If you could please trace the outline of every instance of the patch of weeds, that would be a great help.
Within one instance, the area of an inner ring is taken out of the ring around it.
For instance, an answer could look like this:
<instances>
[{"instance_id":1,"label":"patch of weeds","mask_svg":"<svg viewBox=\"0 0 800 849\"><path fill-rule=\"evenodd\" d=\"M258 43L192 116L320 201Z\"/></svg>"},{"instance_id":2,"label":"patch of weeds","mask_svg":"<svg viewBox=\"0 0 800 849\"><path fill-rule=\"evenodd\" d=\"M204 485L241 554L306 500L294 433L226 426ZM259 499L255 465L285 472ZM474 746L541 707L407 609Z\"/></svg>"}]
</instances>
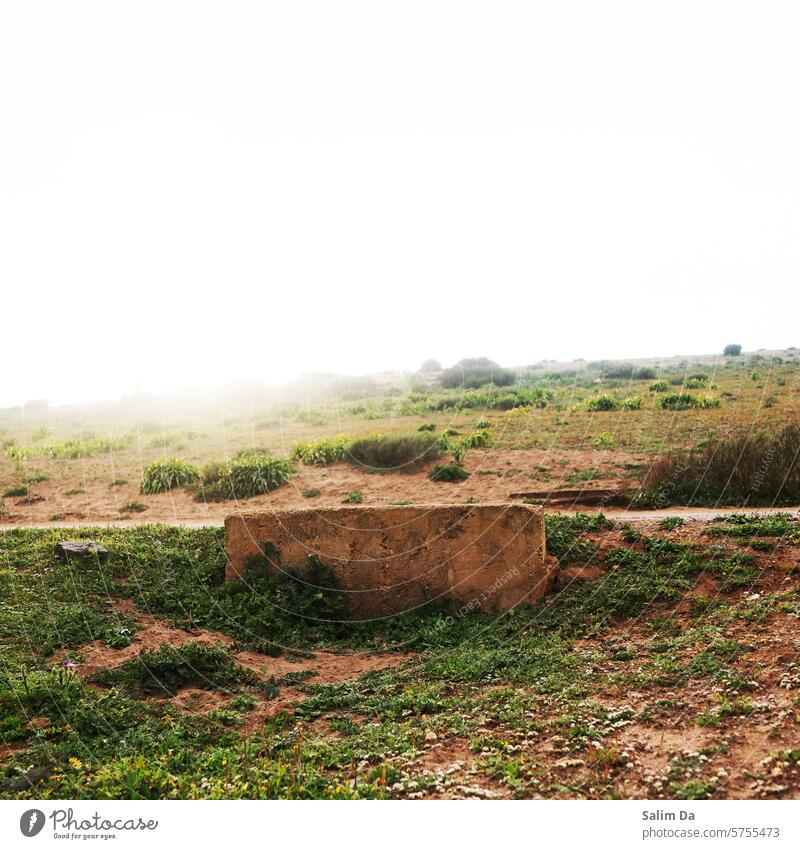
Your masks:
<instances>
[{"instance_id":1,"label":"patch of weeds","mask_svg":"<svg viewBox=\"0 0 800 849\"><path fill-rule=\"evenodd\" d=\"M429 474L429 479L433 481L442 482L457 482L465 480L471 475L460 464L453 462L454 463L436 464Z\"/></svg>"},{"instance_id":2,"label":"patch of weeds","mask_svg":"<svg viewBox=\"0 0 800 849\"><path fill-rule=\"evenodd\" d=\"M134 500L126 502L120 507L120 512L135 513L140 513L145 511L148 509L146 505L141 502Z\"/></svg>"},{"instance_id":3,"label":"patch of weeds","mask_svg":"<svg viewBox=\"0 0 800 849\"><path fill-rule=\"evenodd\" d=\"M343 503L356 504L360 504L364 502L363 494L359 491L351 491L347 493L343 499Z\"/></svg>"},{"instance_id":4,"label":"patch of weeds","mask_svg":"<svg viewBox=\"0 0 800 849\"><path fill-rule=\"evenodd\" d=\"M20 497L27 496L29 492L28 487L23 485L18 485L7 488L3 493L3 497Z\"/></svg>"},{"instance_id":5,"label":"patch of weeds","mask_svg":"<svg viewBox=\"0 0 800 849\"><path fill-rule=\"evenodd\" d=\"M311 489L304 490L302 494L304 498L315 498L321 496L321 491L316 488L311 488Z\"/></svg>"},{"instance_id":6,"label":"patch of weeds","mask_svg":"<svg viewBox=\"0 0 800 849\"><path fill-rule=\"evenodd\" d=\"M193 641L178 648L163 644L156 650L143 652L137 657L114 669L103 670L92 677L95 682L105 686L117 686L134 695L174 695L181 689L188 686L194 686L204 689L230 689L243 685L260 688L263 683L256 674L237 663L223 645L208 645Z\"/></svg>"},{"instance_id":7,"label":"patch of weeds","mask_svg":"<svg viewBox=\"0 0 800 849\"><path fill-rule=\"evenodd\" d=\"M352 440L343 434L330 438L322 438L308 442L299 442L292 446L290 453L290 459L310 465L324 466L347 458Z\"/></svg>"},{"instance_id":8,"label":"patch of weeds","mask_svg":"<svg viewBox=\"0 0 800 849\"><path fill-rule=\"evenodd\" d=\"M663 518L659 523L659 528L666 531L672 531L680 527L684 526L685 522L684 518L677 516Z\"/></svg>"}]
</instances>

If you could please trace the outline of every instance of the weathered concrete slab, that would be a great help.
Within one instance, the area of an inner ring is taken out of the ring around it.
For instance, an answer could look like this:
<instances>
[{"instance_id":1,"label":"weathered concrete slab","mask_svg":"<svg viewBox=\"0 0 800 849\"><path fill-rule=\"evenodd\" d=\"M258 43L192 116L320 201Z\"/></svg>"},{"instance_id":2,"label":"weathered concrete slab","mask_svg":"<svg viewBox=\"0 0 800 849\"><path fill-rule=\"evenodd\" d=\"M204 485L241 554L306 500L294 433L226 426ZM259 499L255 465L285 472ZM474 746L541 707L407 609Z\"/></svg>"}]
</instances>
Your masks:
<instances>
[{"instance_id":1,"label":"weathered concrete slab","mask_svg":"<svg viewBox=\"0 0 800 849\"><path fill-rule=\"evenodd\" d=\"M333 570L344 592L346 615L352 619L367 619L418 609L429 602L448 603L456 610L478 609L493 613L538 600L552 585L555 566L546 560L543 512L539 506L515 504L433 505L387 507L369 506L290 510L239 514L226 518L227 579L246 578L249 557L265 555L268 569L277 572L288 567L302 568L312 554Z\"/></svg>"}]
</instances>

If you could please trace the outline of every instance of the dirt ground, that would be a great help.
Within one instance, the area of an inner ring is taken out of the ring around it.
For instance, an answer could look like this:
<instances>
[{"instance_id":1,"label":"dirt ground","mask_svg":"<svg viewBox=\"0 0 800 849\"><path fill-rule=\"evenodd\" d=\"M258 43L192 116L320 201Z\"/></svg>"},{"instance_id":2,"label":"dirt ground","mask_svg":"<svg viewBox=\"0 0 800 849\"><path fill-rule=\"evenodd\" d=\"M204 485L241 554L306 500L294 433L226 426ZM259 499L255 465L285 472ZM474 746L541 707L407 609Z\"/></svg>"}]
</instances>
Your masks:
<instances>
[{"instance_id":1,"label":"dirt ground","mask_svg":"<svg viewBox=\"0 0 800 849\"><path fill-rule=\"evenodd\" d=\"M84 461L37 461L37 468L51 477L31 486L29 496L7 498L0 524L13 525L79 522L85 524L123 520L157 522L221 520L232 513L263 508L339 505L350 491L360 491L366 504L389 504L394 502L437 503L464 503L470 501L508 501L512 493L531 490L558 491L558 487L575 486L570 477L577 470L595 469L597 478L580 485L587 489L631 485L625 467L647 461L646 456L597 450L577 452L565 450L472 450L463 464L472 475L460 483L436 483L427 478L433 462L410 473L371 474L345 462L322 467L300 465L290 483L266 495L237 501L198 502L190 492L179 488L159 495L143 496L139 491L140 469L117 466L112 472L106 459L91 458ZM146 506L142 512L127 512L123 507L134 500ZM320 496L308 499L302 493L317 489Z\"/></svg>"}]
</instances>

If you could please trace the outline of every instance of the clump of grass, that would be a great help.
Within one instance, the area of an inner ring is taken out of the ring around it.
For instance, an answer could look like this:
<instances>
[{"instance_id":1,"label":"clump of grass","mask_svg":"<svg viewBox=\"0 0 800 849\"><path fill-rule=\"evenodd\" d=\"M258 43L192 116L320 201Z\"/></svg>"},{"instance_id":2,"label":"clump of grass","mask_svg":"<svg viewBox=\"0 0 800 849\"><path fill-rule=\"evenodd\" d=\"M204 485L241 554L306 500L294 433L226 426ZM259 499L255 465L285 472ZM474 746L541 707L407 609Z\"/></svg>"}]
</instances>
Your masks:
<instances>
[{"instance_id":1,"label":"clump of grass","mask_svg":"<svg viewBox=\"0 0 800 849\"><path fill-rule=\"evenodd\" d=\"M299 442L292 446L289 459L301 462L307 465L316 465L321 466L346 459L352 439L342 434L332 438L321 438L313 441Z\"/></svg>"},{"instance_id":2,"label":"clump of grass","mask_svg":"<svg viewBox=\"0 0 800 849\"><path fill-rule=\"evenodd\" d=\"M131 500L122 505L119 512L136 513L140 513L145 511L148 509L146 505L141 502L135 500Z\"/></svg>"},{"instance_id":3,"label":"clump of grass","mask_svg":"<svg viewBox=\"0 0 800 849\"><path fill-rule=\"evenodd\" d=\"M358 504L363 503L364 499L363 494L359 491L349 491L343 499L343 503Z\"/></svg>"},{"instance_id":4,"label":"clump of grass","mask_svg":"<svg viewBox=\"0 0 800 849\"><path fill-rule=\"evenodd\" d=\"M3 493L3 497L20 497L28 495L29 490L27 486L21 485L8 487Z\"/></svg>"},{"instance_id":5,"label":"clump of grass","mask_svg":"<svg viewBox=\"0 0 800 849\"><path fill-rule=\"evenodd\" d=\"M418 432L432 432L436 430L436 425L433 423L422 423L418 428Z\"/></svg>"},{"instance_id":6,"label":"clump of grass","mask_svg":"<svg viewBox=\"0 0 800 849\"><path fill-rule=\"evenodd\" d=\"M289 460L272 456L256 449L241 452L231 460L211 467L208 474L198 492L198 500L218 500L248 498L267 493L288 482L295 471L295 467Z\"/></svg>"},{"instance_id":7,"label":"clump of grass","mask_svg":"<svg viewBox=\"0 0 800 849\"><path fill-rule=\"evenodd\" d=\"M641 397L635 396L625 398L622 405L623 409L628 410L637 410L642 408L643 402Z\"/></svg>"},{"instance_id":8,"label":"clump of grass","mask_svg":"<svg viewBox=\"0 0 800 849\"><path fill-rule=\"evenodd\" d=\"M198 468L179 458L163 458L145 467L140 489L143 494L150 495L165 492L177 487L186 486L199 482L201 476Z\"/></svg>"},{"instance_id":9,"label":"clump of grass","mask_svg":"<svg viewBox=\"0 0 800 849\"><path fill-rule=\"evenodd\" d=\"M302 494L304 498L315 498L321 496L321 491L316 488L310 488L312 489L305 490Z\"/></svg>"},{"instance_id":10,"label":"clump of grass","mask_svg":"<svg viewBox=\"0 0 800 849\"><path fill-rule=\"evenodd\" d=\"M674 504L734 504L738 505L779 504L796 504L800 499L800 425L792 423L771 432L764 431L737 437L712 439L702 447L670 454L657 461L646 474L636 500L639 505L656 507Z\"/></svg>"},{"instance_id":11,"label":"clump of grass","mask_svg":"<svg viewBox=\"0 0 800 849\"><path fill-rule=\"evenodd\" d=\"M454 462L443 464L436 464L431 471L429 475L429 480L440 482L458 482L466 479L471 475L459 463Z\"/></svg>"},{"instance_id":12,"label":"clump of grass","mask_svg":"<svg viewBox=\"0 0 800 849\"><path fill-rule=\"evenodd\" d=\"M650 384L648 388L650 392L659 393L665 392L669 391L670 385L666 380L659 380Z\"/></svg>"},{"instance_id":13,"label":"clump of grass","mask_svg":"<svg viewBox=\"0 0 800 849\"><path fill-rule=\"evenodd\" d=\"M491 422L486 419L482 419L477 421L475 425L475 430L483 430L487 429L491 427Z\"/></svg>"},{"instance_id":14,"label":"clump of grass","mask_svg":"<svg viewBox=\"0 0 800 849\"><path fill-rule=\"evenodd\" d=\"M410 468L420 462L438 458L442 451L442 440L433 433L422 432L407 434L377 435L356 440L351 444L347 460L372 471L385 472Z\"/></svg>"},{"instance_id":15,"label":"clump of grass","mask_svg":"<svg viewBox=\"0 0 800 849\"><path fill-rule=\"evenodd\" d=\"M38 472L34 472L30 473L27 473L25 477L26 484L32 484L46 481L50 479L50 476L44 473Z\"/></svg>"}]
</instances>

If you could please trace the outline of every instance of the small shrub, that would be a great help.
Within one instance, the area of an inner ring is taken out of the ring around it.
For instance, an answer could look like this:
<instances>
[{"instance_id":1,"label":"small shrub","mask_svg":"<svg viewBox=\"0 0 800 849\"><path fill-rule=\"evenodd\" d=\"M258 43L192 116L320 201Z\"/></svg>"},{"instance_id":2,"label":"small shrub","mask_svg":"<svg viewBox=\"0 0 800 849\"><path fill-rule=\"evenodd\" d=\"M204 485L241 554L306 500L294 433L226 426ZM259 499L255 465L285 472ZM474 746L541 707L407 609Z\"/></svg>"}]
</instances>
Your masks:
<instances>
[{"instance_id":1,"label":"small shrub","mask_svg":"<svg viewBox=\"0 0 800 849\"><path fill-rule=\"evenodd\" d=\"M190 485L199 482L201 476L198 468L179 458L165 458L148 465L143 472L143 477L140 489L143 494L150 495L165 492L177 487Z\"/></svg>"},{"instance_id":2,"label":"small shrub","mask_svg":"<svg viewBox=\"0 0 800 849\"><path fill-rule=\"evenodd\" d=\"M484 419L482 419L475 423L475 430L483 430L487 429L491 427L491 421Z\"/></svg>"},{"instance_id":3,"label":"small shrub","mask_svg":"<svg viewBox=\"0 0 800 849\"><path fill-rule=\"evenodd\" d=\"M665 380L658 380L658 381L651 383L648 388L650 392L655 392L659 393L668 391L670 384Z\"/></svg>"},{"instance_id":4,"label":"small shrub","mask_svg":"<svg viewBox=\"0 0 800 849\"><path fill-rule=\"evenodd\" d=\"M607 411L611 411L619 409L619 403L613 397L606 395L601 395L594 398L589 399L586 406L588 411L592 412Z\"/></svg>"},{"instance_id":5,"label":"small shrub","mask_svg":"<svg viewBox=\"0 0 800 849\"><path fill-rule=\"evenodd\" d=\"M739 344L729 344L724 347L723 351L723 355L727 357L735 357L741 355L742 346Z\"/></svg>"},{"instance_id":6,"label":"small shrub","mask_svg":"<svg viewBox=\"0 0 800 849\"><path fill-rule=\"evenodd\" d=\"M607 432L603 432L594 437L593 441L593 445L599 448L609 448L614 446L615 442L613 435Z\"/></svg>"},{"instance_id":7,"label":"small shrub","mask_svg":"<svg viewBox=\"0 0 800 849\"><path fill-rule=\"evenodd\" d=\"M320 490L315 488L305 490L302 494L304 498L315 498L320 496L321 494Z\"/></svg>"},{"instance_id":8,"label":"small shrub","mask_svg":"<svg viewBox=\"0 0 800 849\"><path fill-rule=\"evenodd\" d=\"M349 491L343 499L343 503L358 504L363 503L364 499L363 494L359 491Z\"/></svg>"},{"instance_id":9,"label":"small shrub","mask_svg":"<svg viewBox=\"0 0 800 849\"><path fill-rule=\"evenodd\" d=\"M120 509L121 512L138 513L143 512L147 510L147 506L141 502L133 500L125 503Z\"/></svg>"},{"instance_id":10,"label":"small shrub","mask_svg":"<svg viewBox=\"0 0 800 849\"><path fill-rule=\"evenodd\" d=\"M410 467L419 462L439 458L443 448L442 441L432 433L417 433L381 436L379 435L356 440L351 444L347 459L353 463L374 471L390 471Z\"/></svg>"},{"instance_id":11,"label":"small shrub","mask_svg":"<svg viewBox=\"0 0 800 849\"><path fill-rule=\"evenodd\" d=\"M622 406L626 410L637 410L642 408L643 403L642 398L635 396L631 397L624 399Z\"/></svg>"},{"instance_id":12,"label":"small shrub","mask_svg":"<svg viewBox=\"0 0 800 849\"><path fill-rule=\"evenodd\" d=\"M458 482L466 479L471 475L463 467L456 462L442 464L436 464L429 474L429 479L433 481L442 482Z\"/></svg>"},{"instance_id":13,"label":"small shrub","mask_svg":"<svg viewBox=\"0 0 800 849\"><path fill-rule=\"evenodd\" d=\"M436 430L436 425L433 423L424 423L419 426L418 429L419 432L432 432Z\"/></svg>"},{"instance_id":14,"label":"small shrub","mask_svg":"<svg viewBox=\"0 0 800 849\"><path fill-rule=\"evenodd\" d=\"M13 486L6 489L3 494L3 497L20 497L28 495L29 491L27 486L20 485L18 486Z\"/></svg>"}]
</instances>

